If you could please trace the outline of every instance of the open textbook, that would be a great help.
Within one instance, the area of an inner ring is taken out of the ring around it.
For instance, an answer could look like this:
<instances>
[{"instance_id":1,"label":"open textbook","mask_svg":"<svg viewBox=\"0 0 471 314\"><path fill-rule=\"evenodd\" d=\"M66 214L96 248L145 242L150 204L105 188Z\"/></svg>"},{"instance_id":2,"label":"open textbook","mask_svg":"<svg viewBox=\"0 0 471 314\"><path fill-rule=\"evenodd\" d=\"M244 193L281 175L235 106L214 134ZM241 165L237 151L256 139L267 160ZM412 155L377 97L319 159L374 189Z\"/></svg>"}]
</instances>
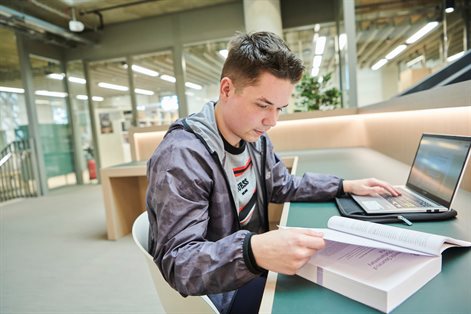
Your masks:
<instances>
[{"instance_id":1,"label":"open textbook","mask_svg":"<svg viewBox=\"0 0 471 314\"><path fill-rule=\"evenodd\" d=\"M335 216L328 220L328 229L314 229L324 233L326 247L313 256L310 261L298 271L298 275L336 292L387 313L391 311L438 274L441 270L441 252L452 246L471 247L470 242L455 239L448 237L347 218Z\"/></svg>"}]
</instances>

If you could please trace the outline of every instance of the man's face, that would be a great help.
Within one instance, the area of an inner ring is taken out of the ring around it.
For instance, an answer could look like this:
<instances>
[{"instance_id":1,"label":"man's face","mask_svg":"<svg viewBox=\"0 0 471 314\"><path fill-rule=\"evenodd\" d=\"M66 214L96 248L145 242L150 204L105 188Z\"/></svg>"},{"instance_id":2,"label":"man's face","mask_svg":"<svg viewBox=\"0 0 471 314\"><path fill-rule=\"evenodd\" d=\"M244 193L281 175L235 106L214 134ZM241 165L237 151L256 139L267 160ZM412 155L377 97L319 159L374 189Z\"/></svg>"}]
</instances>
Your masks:
<instances>
[{"instance_id":1,"label":"man's face","mask_svg":"<svg viewBox=\"0 0 471 314\"><path fill-rule=\"evenodd\" d=\"M219 130L227 141L234 146L238 146L241 139L250 142L255 142L263 133L267 131L276 124L280 111L288 105L288 101L293 91L294 85L288 80L278 78L269 73L265 72L260 75L256 85L252 86L247 86L241 90L236 90L234 85L230 79L226 77L221 80L220 87L220 98L216 107L216 119Z\"/></svg>"}]
</instances>

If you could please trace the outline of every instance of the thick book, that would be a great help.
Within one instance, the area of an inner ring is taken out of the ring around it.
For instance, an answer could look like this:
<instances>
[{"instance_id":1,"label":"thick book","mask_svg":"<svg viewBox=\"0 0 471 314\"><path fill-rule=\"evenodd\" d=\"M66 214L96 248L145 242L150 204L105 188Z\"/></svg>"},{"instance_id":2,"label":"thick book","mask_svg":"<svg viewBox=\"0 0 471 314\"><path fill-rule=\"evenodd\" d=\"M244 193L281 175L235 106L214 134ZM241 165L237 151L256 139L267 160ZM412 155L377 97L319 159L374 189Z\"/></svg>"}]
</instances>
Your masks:
<instances>
[{"instance_id":1,"label":"thick book","mask_svg":"<svg viewBox=\"0 0 471 314\"><path fill-rule=\"evenodd\" d=\"M445 249L453 246L470 247L471 243L453 238L348 218L336 216L329 219L328 224L328 229L314 229L324 233L326 247L313 256L308 263L298 271L298 275L324 287L386 313L390 312L423 286L440 272L442 259L441 254Z\"/></svg>"}]
</instances>

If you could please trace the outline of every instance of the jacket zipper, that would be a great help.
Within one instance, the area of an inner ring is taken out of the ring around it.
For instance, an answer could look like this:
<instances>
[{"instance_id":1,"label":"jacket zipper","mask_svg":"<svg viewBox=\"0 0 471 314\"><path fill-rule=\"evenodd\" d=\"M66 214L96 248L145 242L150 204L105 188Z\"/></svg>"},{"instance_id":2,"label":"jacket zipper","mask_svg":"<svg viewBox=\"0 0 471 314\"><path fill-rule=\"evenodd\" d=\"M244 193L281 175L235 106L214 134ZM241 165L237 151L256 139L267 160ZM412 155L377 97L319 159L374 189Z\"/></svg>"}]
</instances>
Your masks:
<instances>
[{"instance_id":1,"label":"jacket zipper","mask_svg":"<svg viewBox=\"0 0 471 314\"><path fill-rule=\"evenodd\" d=\"M269 231L268 214L268 196L266 180L266 163L267 147L266 138L262 136L262 166L261 164L262 170L262 181L264 206L265 218L263 223L264 225L265 231Z\"/></svg>"}]
</instances>

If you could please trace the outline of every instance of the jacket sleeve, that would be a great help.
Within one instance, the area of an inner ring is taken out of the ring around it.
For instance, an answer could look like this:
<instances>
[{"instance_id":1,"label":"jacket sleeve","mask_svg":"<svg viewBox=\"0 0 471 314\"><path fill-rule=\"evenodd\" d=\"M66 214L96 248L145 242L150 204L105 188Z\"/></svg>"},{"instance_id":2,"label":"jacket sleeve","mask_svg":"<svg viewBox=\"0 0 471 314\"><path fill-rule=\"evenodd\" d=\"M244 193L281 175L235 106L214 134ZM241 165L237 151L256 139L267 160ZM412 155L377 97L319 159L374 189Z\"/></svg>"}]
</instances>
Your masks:
<instances>
[{"instance_id":1,"label":"jacket sleeve","mask_svg":"<svg viewBox=\"0 0 471 314\"><path fill-rule=\"evenodd\" d=\"M340 193L342 179L336 176L323 174L318 174L307 172L299 176L291 175L286 167L277 154L274 154L272 144L267 137L267 170L271 174L266 178L267 182L268 190L269 198L271 202L279 203L291 201L328 201L332 199Z\"/></svg>"},{"instance_id":2,"label":"jacket sleeve","mask_svg":"<svg viewBox=\"0 0 471 314\"><path fill-rule=\"evenodd\" d=\"M236 289L258 275L250 271L244 261L244 241L250 232L240 230L236 232L219 238L209 239L208 228L217 228L217 226L209 226L210 219L209 210L213 181L211 175L211 168L207 160L210 154L203 155L198 151L187 148L184 142L177 145L163 145L149 162L148 171L148 189L147 202L148 210L156 214L149 216L151 220L150 237L154 239L155 247L150 249L156 263L169 284L183 295L198 295L224 292Z\"/></svg>"}]
</instances>

